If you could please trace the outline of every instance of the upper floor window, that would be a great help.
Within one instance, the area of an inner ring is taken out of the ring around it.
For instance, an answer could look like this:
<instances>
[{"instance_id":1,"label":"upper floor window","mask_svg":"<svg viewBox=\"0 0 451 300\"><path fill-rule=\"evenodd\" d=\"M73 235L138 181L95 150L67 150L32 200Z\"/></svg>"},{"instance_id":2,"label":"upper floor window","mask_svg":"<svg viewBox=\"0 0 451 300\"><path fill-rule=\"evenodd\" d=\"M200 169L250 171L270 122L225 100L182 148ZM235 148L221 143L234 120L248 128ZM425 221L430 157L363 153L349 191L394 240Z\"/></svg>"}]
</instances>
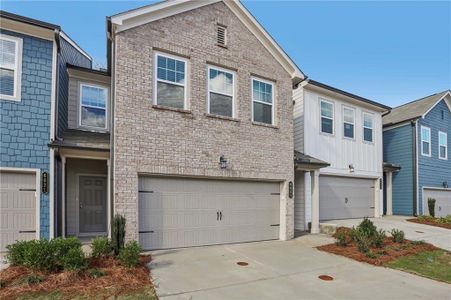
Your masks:
<instances>
[{"instance_id":1,"label":"upper floor window","mask_svg":"<svg viewBox=\"0 0 451 300\"><path fill-rule=\"evenodd\" d=\"M422 126L421 127L421 151L422 155L431 157L431 132L430 128Z\"/></svg>"},{"instance_id":2,"label":"upper floor window","mask_svg":"<svg viewBox=\"0 0 451 300\"><path fill-rule=\"evenodd\" d=\"M264 80L253 78L252 81L252 89L253 117L253 121L263 123L274 125L274 86L271 82Z\"/></svg>"},{"instance_id":3,"label":"upper floor window","mask_svg":"<svg viewBox=\"0 0 451 300\"><path fill-rule=\"evenodd\" d=\"M184 59L170 55L157 53L155 56L155 70L156 78L155 83L154 104L175 108L184 109L186 108L186 100L187 96L186 85L187 61Z\"/></svg>"},{"instance_id":4,"label":"upper floor window","mask_svg":"<svg viewBox=\"0 0 451 300\"><path fill-rule=\"evenodd\" d=\"M321 132L329 134L333 134L334 132L334 107L333 103L325 100L320 100L320 107L321 127Z\"/></svg>"},{"instance_id":5,"label":"upper floor window","mask_svg":"<svg viewBox=\"0 0 451 300\"><path fill-rule=\"evenodd\" d=\"M343 133L345 138L349 138L353 139L354 137L355 114L355 113L354 109L346 107L343 107L343 128L344 132Z\"/></svg>"},{"instance_id":6,"label":"upper floor window","mask_svg":"<svg viewBox=\"0 0 451 300\"><path fill-rule=\"evenodd\" d=\"M438 135L439 143L439 158L447 160L447 154L448 150L447 141L447 133L439 131Z\"/></svg>"},{"instance_id":7,"label":"upper floor window","mask_svg":"<svg viewBox=\"0 0 451 300\"><path fill-rule=\"evenodd\" d=\"M101 129L106 129L107 125L106 114L107 106L108 88L89 84L80 84L80 125L90 127Z\"/></svg>"},{"instance_id":8,"label":"upper floor window","mask_svg":"<svg viewBox=\"0 0 451 300\"><path fill-rule=\"evenodd\" d=\"M11 100L20 101L21 93L21 76L22 46L22 39L16 37L0 34L0 98L6 100Z\"/></svg>"},{"instance_id":9,"label":"upper floor window","mask_svg":"<svg viewBox=\"0 0 451 300\"><path fill-rule=\"evenodd\" d=\"M373 132L374 130L373 117L371 114L367 113L363 113L363 140L367 142L373 142L374 140L374 136Z\"/></svg>"},{"instance_id":10,"label":"upper floor window","mask_svg":"<svg viewBox=\"0 0 451 300\"><path fill-rule=\"evenodd\" d=\"M208 80L208 113L222 116L233 117L234 113L234 73L226 70L215 67L208 67L208 71L209 75Z\"/></svg>"}]
</instances>

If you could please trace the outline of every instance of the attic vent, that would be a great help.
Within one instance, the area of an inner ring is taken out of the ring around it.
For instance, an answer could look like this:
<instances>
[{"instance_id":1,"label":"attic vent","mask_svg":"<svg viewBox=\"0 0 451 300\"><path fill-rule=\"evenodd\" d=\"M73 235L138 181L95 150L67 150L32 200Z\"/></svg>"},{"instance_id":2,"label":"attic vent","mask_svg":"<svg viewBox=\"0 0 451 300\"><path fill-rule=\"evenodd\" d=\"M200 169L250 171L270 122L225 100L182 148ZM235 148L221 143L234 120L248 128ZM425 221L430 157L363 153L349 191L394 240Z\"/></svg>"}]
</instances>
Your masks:
<instances>
[{"instance_id":1,"label":"attic vent","mask_svg":"<svg viewBox=\"0 0 451 300\"><path fill-rule=\"evenodd\" d=\"M217 28L217 44L220 46L226 46L226 37L227 29L226 27L222 25L218 25Z\"/></svg>"}]
</instances>

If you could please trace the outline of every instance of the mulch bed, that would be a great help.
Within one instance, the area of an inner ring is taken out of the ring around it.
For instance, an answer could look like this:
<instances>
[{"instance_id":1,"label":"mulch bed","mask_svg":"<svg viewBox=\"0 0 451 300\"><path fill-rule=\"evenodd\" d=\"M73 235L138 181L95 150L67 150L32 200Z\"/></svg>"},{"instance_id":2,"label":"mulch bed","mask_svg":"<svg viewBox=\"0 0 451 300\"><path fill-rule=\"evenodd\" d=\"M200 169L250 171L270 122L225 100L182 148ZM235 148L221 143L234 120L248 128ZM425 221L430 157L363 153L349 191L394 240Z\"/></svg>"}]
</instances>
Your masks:
<instances>
[{"instance_id":1,"label":"mulch bed","mask_svg":"<svg viewBox=\"0 0 451 300\"><path fill-rule=\"evenodd\" d=\"M443 228L450 229L451 229L451 224L449 223L437 223L437 222L433 220L423 219L419 220L421 219L412 218L414 219L407 219L407 221L422 224L429 225Z\"/></svg>"},{"instance_id":2,"label":"mulch bed","mask_svg":"<svg viewBox=\"0 0 451 300\"><path fill-rule=\"evenodd\" d=\"M140 256L140 265L134 268L129 268L121 266L117 259L111 258L95 259L91 259L89 266L105 272L104 276L96 278L89 277L89 271L79 272L75 272L63 271L49 274L36 272L34 273L28 269L20 266L11 266L0 272L0 279L5 286L0 289L0 299L13 299L22 295L27 295L47 293L57 291L61 293L64 297L72 297L75 295L81 295L87 298L101 295L102 299L126 294L146 288L152 288L149 271L146 265L151 261L151 256ZM31 274L35 274L41 278L42 282L30 285L26 283L23 283L23 279Z\"/></svg>"},{"instance_id":3,"label":"mulch bed","mask_svg":"<svg viewBox=\"0 0 451 300\"><path fill-rule=\"evenodd\" d=\"M439 249L432 245L427 243L420 244L409 240L405 240L404 243L395 243L391 237L386 237L384 241L384 246L380 248L371 247L370 250L376 257L372 258L363 253L358 250L357 245L353 242L349 242L347 246L339 246L334 243L317 247L319 250L347 257L361 262L365 262L374 265L381 266L388 262L396 259L400 257L415 254L426 251L430 251ZM348 228L341 227L337 229L337 233L342 230L351 230Z\"/></svg>"}]
</instances>

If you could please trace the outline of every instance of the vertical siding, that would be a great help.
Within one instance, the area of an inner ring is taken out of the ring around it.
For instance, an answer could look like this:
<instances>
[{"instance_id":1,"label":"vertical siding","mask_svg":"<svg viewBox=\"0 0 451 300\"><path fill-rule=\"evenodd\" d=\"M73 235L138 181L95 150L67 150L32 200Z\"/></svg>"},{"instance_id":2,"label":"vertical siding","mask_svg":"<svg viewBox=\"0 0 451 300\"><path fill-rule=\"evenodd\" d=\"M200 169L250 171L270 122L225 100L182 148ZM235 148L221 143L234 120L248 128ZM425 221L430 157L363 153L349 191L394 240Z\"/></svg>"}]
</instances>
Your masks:
<instances>
[{"instance_id":1,"label":"vertical siding","mask_svg":"<svg viewBox=\"0 0 451 300\"><path fill-rule=\"evenodd\" d=\"M303 97L304 93L304 89L301 87L299 87L293 91L293 100L295 104L293 109L294 119L293 125L294 127L294 149L303 153L304 149L304 101Z\"/></svg>"},{"instance_id":2,"label":"vertical siding","mask_svg":"<svg viewBox=\"0 0 451 300\"><path fill-rule=\"evenodd\" d=\"M295 191L294 198L295 196L294 207L294 211L295 215L294 222L296 230L302 230L302 231L306 230L305 225L305 186L304 182L305 172L299 171L295 173Z\"/></svg>"},{"instance_id":3,"label":"vertical siding","mask_svg":"<svg viewBox=\"0 0 451 300\"><path fill-rule=\"evenodd\" d=\"M69 78L67 72L66 63L82 67L91 68L91 61L87 57L82 54L65 40L62 37L61 42L61 50L58 58L59 80L58 103L58 127L57 132L59 136L64 130L68 128L68 94Z\"/></svg>"},{"instance_id":4,"label":"vertical siding","mask_svg":"<svg viewBox=\"0 0 451 300\"><path fill-rule=\"evenodd\" d=\"M418 131L418 165L419 187L419 213L424 214L424 208L427 207L427 199L423 199L422 191L423 187L443 187L443 182L448 182L448 185L451 185L451 113L444 99L435 106L424 118L419 120ZM431 157L421 155L421 126L425 126L431 128ZM438 131L447 132L448 154L448 160L439 159ZM442 110L444 113L444 119L442 119Z\"/></svg>"},{"instance_id":5,"label":"vertical siding","mask_svg":"<svg viewBox=\"0 0 451 300\"><path fill-rule=\"evenodd\" d=\"M384 131L383 135L384 153L384 161L400 165L402 169L398 172L393 174L393 214L404 215L413 215L413 168L412 131L414 128L409 123L404 126Z\"/></svg>"},{"instance_id":6,"label":"vertical siding","mask_svg":"<svg viewBox=\"0 0 451 300\"><path fill-rule=\"evenodd\" d=\"M36 168L43 172L49 172L49 151L48 144L50 140L51 91L52 77L52 64L53 42L21 34L10 32L6 30L0 30L1 33L22 38L23 43L22 62L21 101L14 101L0 100L0 166L4 167L25 168ZM49 195L41 193L40 198L40 233L43 238L49 238Z\"/></svg>"}]
</instances>

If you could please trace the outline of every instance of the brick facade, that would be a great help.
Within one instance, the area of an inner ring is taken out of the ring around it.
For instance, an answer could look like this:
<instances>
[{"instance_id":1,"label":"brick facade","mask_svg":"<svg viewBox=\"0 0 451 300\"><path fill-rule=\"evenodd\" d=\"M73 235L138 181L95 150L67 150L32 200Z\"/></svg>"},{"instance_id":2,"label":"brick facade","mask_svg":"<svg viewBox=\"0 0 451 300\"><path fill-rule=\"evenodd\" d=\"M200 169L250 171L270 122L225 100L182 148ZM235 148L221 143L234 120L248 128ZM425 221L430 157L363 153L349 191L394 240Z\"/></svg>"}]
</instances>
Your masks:
<instances>
[{"instance_id":1,"label":"brick facade","mask_svg":"<svg viewBox=\"0 0 451 300\"><path fill-rule=\"evenodd\" d=\"M275 180L281 182L281 240L293 237L293 199L288 198L288 182L294 179L293 152L293 114L291 77L255 37L223 3L214 4L156 21L118 33L116 37L116 88L114 130L114 212L126 215L128 239L137 239L138 181L138 174L162 174L221 178ZM188 61L188 92L189 112L182 112L157 109L152 106L153 72L153 56L155 49L186 57ZM226 120L207 116L207 67L211 63L236 71L236 120ZM258 76L275 81L275 127L252 124L251 97L251 76ZM228 49L216 46L216 26L219 22L227 26ZM225 170L220 169L218 162L221 154L229 160L229 168Z\"/></svg>"},{"instance_id":2,"label":"brick facade","mask_svg":"<svg viewBox=\"0 0 451 300\"><path fill-rule=\"evenodd\" d=\"M1 144L0 151L0 167L29 168L36 168L43 172L49 172L49 153L51 102L52 58L53 42L4 30L0 30L2 34L19 37L23 39L22 64L21 101L0 100L0 140ZM49 194L40 194L40 233L43 238L49 238Z\"/></svg>"}]
</instances>

